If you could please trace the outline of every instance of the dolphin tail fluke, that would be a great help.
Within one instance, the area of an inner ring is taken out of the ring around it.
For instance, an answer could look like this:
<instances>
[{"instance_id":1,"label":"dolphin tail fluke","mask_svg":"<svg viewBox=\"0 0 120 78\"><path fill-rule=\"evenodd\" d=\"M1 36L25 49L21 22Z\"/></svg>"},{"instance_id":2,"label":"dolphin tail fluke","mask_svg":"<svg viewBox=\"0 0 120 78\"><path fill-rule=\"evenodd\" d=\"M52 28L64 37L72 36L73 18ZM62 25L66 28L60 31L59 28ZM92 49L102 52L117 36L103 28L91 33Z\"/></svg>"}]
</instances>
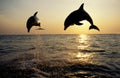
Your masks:
<instances>
[{"instance_id":1,"label":"dolphin tail fluke","mask_svg":"<svg viewBox=\"0 0 120 78\"><path fill-rule=\"evenodd\" d=\"M91 29L95 29L99 31L101 30L97 27L98 26L92 25L89 27L89 31Z\"/></svg>"}]
</instances>

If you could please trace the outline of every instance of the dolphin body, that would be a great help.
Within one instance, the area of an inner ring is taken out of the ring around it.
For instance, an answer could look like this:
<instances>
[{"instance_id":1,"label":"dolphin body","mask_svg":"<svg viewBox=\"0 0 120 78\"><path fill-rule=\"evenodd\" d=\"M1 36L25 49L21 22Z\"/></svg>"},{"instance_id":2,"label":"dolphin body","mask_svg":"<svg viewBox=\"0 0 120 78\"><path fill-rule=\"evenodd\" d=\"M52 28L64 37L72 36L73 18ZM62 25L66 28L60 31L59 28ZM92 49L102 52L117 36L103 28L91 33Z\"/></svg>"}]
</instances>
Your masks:
<instances>
[{"instance_id":1,"label":"dolphin body","mask_svg":"<svg viewBox=\"0 0 120 78\"><path fill-rule=\"evenodd\" d=\"M29 33L31 31L29 30L33 27L31 26L39 26L40 28L40 23L38 22L38 18L36 16L38 12L35 12L33 16L30 17L27 21L26 26Z\"/></svg>"},{"instance_id":2,"label":"dolphin body","mask_svg":"<svg viewBox=\"0 0 120 78\"><path fill-rule=\"evenodd\" d=\"M85 20L86 20L92 25L89 27L89 31L91 29L95 29L99 31L100 31L98 27L93 24L93 21L89 14L83 9L84 3L83 3L78 10L72 12L66 19L64 23L64 30L66 30L70 25L74 25L74 24L78 25L82 25L84 24L79 22Z\"/></svg>"}]
</instances>

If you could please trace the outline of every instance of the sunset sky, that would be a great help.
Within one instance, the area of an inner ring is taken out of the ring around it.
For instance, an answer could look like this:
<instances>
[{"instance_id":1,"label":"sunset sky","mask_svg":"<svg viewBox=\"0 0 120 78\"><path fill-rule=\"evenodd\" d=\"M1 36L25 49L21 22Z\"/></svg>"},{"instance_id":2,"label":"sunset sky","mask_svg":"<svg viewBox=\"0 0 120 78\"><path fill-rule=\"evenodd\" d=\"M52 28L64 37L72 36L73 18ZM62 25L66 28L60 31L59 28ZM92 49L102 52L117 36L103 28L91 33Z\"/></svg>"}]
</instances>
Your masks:
<instances>
[{"instance_id":1,"label":"sunset sky","mask_svg":"<svg viewBox=\"0 0 120 78\"><path fill-rule=\"evenodd\" d=\"M0 34L120 34L120 0L0 0ZM84 4L84 9L89 13L93 20L95 25L99 27L101 31L99 32L96 30L90 30L89 32L89 28L90 24L86 21L83 21L84 25L80 26L74 25L75 26L70 26L65 32L64 29L64 21L69 14L73 11L78 9L83 2ZM37 10L38 12L37 17L38 17L41 23L41 27L45 29L46 30L35 30L39 27L32 27L30 33L27 33L26 24L27 19L35 13Z\"/></svg>"}]
</instances>

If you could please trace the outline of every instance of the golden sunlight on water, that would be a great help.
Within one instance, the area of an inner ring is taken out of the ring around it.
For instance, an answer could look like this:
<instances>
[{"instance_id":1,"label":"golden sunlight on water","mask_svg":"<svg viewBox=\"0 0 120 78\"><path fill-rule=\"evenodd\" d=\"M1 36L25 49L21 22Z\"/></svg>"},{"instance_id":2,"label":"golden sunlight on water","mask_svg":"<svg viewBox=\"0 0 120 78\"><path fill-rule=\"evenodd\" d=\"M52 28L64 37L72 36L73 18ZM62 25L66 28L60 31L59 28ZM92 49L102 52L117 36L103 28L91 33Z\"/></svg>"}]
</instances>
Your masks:
<instances>
[{"instance_id":1,"label":"golden sunlight on water","mask_svg":"<svg viewBox=\"0 0 120 78\"><path fill-rule=\"evenodd\" d=\"M79 40L78 38L79 42L78 40L79 46L78 44L78 49L84 49L88 47L89 45L87 41L88 40L88 36L86 34L82 34L78 36Z\"/></svg>"},{"instance_id":2,"label":"golden sunlight on water","mask_svg":"<svg viewBox=\"0 0 120 78\"><path fill-rule=\"evenodd\" d=\"M94 57L94 53L84 53L78 52L78 54L77 52L75 56L78 62L91 63L93 63L92 60Z\"/></svg>"},{"instance_id":3,"label":"golden sunlight on water","mask_svg":"<svg viewBox=\"0 0 120 78\"><path fill-rule=\"evenodd\" d=\"M78 60L77 61L81 62L92 63L92 59L94 58L95 54L96 53L91 53L85 52L87 48L88 49L90 44L89 41L89 36L85 34L82 34L78 36L78 41L77 42L79 43L77 47L78 49L78 53L77 51L75 55L74 53L74 57ZM82 53L82 51L83 51L83 52Z\"/></svg>"},{"instance_id":4,"label":"golden sunlight on water","mask_svg":"<svg viewBox=\"0 0 120 78\"><path fill-rule=\"evenodd\" d=\"M84 43L85 41L85 39L86 41L88 36L86 34L82 34L80 35L79 36L79 41L80 43Z\"/></svg>"}]
</instances>

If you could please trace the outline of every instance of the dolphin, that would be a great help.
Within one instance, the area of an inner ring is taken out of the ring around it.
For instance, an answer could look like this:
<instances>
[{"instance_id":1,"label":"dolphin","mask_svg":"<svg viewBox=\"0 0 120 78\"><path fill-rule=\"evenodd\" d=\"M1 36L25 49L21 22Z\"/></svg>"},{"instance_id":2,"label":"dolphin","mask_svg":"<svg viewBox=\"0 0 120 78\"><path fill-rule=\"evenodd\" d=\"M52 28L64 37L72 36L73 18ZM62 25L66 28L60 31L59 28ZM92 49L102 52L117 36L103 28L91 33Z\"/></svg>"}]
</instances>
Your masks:
<instances>
[{"instance_id":1,"label":"dolphin","mask_svg":"<svg viewBox=\"0 0 120 78\"><path fill-rule=\"evenodd\" d=\"M29 30L33 27L31 26L39 26L40 28L40 22L38 22L38 18L36 16L38 12L35 12L33 16L29 17L29 19L27 21L26 26L29 33L31 31Z\"/></svg>"},{"instance_id":2,"label":"dolphin","mask_svg":"<svg viewBox=\"0 0 120 78\"><path fill-rule=\"evenodd\" d=\"M93 21L89 14L85 11L83 7L84 5L84 3L83 3L78 10L73 11L65 20L64 25L64 30L65 30L70 26L75 24L81 26L79 25L83 25L84 24L79 22L81 21L86 20L92 25L89 27L89 31L91 29L95 29L99 31L101 30L96 26L93 24Z\"/></svg>"}]
</instances>

